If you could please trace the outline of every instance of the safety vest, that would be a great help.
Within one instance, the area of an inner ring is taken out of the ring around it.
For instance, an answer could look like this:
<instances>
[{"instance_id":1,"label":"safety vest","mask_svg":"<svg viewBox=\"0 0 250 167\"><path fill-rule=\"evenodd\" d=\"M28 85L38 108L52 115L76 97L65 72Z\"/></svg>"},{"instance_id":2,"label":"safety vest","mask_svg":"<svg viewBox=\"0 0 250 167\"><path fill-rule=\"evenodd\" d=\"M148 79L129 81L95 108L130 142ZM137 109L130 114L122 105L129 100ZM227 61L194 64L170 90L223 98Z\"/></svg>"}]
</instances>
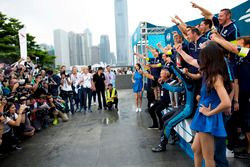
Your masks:
<instances>
[{"instance_id":1,"label":"safety vest","mask_svg":"<svg viewBox=\"0 0 250 167\"><path fill-rule=\"evenodd\" d=\"M115 97L115 95L116 89L114 88L112 88L111 96L110 94L110 90L107 90L106 93L106 100L107 104L109 102L114 102L114 98L111 97Z\"/></svg>"}]
</instances>

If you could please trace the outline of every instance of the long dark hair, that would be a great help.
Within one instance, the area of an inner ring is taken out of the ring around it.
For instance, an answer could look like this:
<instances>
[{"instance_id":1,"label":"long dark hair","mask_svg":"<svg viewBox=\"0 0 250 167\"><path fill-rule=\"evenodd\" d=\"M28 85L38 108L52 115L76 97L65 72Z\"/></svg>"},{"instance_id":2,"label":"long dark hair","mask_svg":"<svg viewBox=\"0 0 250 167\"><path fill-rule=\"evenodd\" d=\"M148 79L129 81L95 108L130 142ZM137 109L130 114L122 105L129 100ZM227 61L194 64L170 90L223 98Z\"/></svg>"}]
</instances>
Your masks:
<instances>
[{"instance_id":1,"label":"long dark hair","mask_svg":"<svg viewBox=\"0 0 250 167\"><path fill-rule=\"evenodd\" d=\"M140 63L136 63L136 64L139 68L139 70L142 68ZM135 69L136 71L138 70L136 69Z\"/></svg>"},{"instance_id":2,"label":"long dark hair","mask_svg":"<svg viewBox=\"0 0 250 167\"><path fill-rule=\"evenodd\" d=\"M225 61L224 56L223 50L217 43L213 41L209 41L206 47L201 50L200 53L200 69L203 75L208 91L209 93L213 87L216 80L216 76L221 75L224 81L225 84L228 79L227 66Z\"/></svg>"}]
</instances>

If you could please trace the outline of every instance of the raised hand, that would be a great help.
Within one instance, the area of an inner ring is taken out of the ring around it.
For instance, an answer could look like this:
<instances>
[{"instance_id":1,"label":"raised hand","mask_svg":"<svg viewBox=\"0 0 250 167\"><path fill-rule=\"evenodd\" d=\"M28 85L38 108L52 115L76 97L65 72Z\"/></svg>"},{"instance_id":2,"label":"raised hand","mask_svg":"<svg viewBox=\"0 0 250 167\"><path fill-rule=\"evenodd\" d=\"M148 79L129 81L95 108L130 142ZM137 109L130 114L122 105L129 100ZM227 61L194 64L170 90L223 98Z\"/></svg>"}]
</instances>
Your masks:
<instances>
[{"instance_id":1,"label":"raised hand","mask_svg":"<svg viewBox=\"0 0 250 167\"><path fill-rule=\"evenodd\" d=\"M172 22L176 24L178 24L177 20L175 18L171 17L170 17Z\"/></svg>"},{"instance_id":2,"label":"raised hand","mask_svg":"<svg viewBox=\"0 0 250 167\"><path fill-rule=\"evenodd\" d=\"M177 44L173 47L175 48L177 52L181 52L182 50L182 44Z\"/></svg>"},{"instance_id":3,"label":"raised hand","mask_svg":"<svg viewBox=\"0 0 250 167\"><path fill-rule=\"evenodd\" d=\"M198 8L199 7L196 3L192 2L189 3L191 3L193 8Z\"/></svg>"}]
</instances>

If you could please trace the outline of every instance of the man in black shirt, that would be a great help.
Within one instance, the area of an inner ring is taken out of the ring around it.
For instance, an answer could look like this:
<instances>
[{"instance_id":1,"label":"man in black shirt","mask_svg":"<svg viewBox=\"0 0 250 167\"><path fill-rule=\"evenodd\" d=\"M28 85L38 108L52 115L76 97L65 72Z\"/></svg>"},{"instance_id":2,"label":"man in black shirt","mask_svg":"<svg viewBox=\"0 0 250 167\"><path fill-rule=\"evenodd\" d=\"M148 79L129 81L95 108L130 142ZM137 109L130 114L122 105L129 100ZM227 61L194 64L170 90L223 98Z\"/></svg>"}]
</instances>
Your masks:
<instances>
[{"instance_id":1,"label":"man in black shirt","mask_svg":"<svg viewBox=\"0 0 250 167\"><path fill-rule=\"evenodd\" d=\"M98 109L101 110L102 108L102 104L103 102L103 106L106 111L107 105L106 106L105 91L105 75L103 73L103 68L101 67L99 67L97 73L93 75L93 82L95 83L96 91L96 92L98 96L98 105L99 105ZM101 101L101 97L102 95L102 100L104 101Z\"/></svg>"},{"instance_id":2,"label":"man in black shirt","mask_svg":"<svg viewBox=\"0 0 250 167\"><path fill-rule=\"evenodd\" d=\"M52 73L54 72L52 70L48 70L50 71L47 71L48 79L48 83L49 87L48 88L48 93L49 91L52 95L53 96L58 96L61 78L57 75Z\"/></svg>"}]
</instances>

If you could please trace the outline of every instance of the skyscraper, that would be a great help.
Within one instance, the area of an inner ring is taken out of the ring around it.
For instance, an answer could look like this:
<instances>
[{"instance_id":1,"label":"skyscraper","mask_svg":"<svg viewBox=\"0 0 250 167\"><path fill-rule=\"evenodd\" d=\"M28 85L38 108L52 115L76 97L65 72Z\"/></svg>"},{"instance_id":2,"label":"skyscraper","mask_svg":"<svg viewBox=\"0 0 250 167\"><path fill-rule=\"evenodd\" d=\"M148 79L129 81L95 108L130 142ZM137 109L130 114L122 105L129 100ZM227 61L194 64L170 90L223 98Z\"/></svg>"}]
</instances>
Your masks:
<instances>
[{"instance_id":1,"label":"skyscraper","mask_svg":"<svg viewBox=\"0 0 250 167\"><path fill-rule=\"evenodd\" d=\"M113 51L112 53L111 51L110 55L111 59L111 63L109 64L114 65L116 64L116 58Z\"/></svg>"},{"instance_id":2,"label":"skyscraper","mask_svg":"<svg viewBox=\"0 0 250 167\"><path fill-rule=\"evenodd\" d=\"M58 29L56 30L54 30L54 42L55 54L56 58L55 63L57 65L66 65L68 68L70 65L69 48L69 46L68 33L62 30Z\"/></svg>"},{"instance_id":3,"label":"skyscraper","mask_svg":"<svg viewBox=\"0 0 250 167\"><path fill-rule=\"evenodd\" d=\"M127 65L128 63L129 50L128 48L129 42L128 23L127 4L127 0L115 0L115 14L116 32L116 38L117 64L120 65Z\"/></svg>"},{"instance_id":4,"label":"skyscraper","mask_svg":"<svg viewBox=\"0 0 250 167\"><path fill-rule=\"evenodd\" d=\"M83 46L84 50L84 55L83 57L85 58L84 63L86 65L90 65L92 61L91 60L91 55L92 39L92 35L89 29L86 29L83 34L83 38L82 36L84 47Z\"/></svg>"},{"instance_id":5,"label":"skyscraper","mask_svg":"<svg viewBox=\"0 0 250 167\"><path fill-rule=\"evenodd\" d=\"M76 65L83 65L84 61L83 63L83 49L82 49L83 47L81 39L82 40L81 34L78 34L73 32L69 32L68 34L69 42L69 48L70 62L71 66Z\"/></svg>"},{"instance_id":6,"label":"skyscraper","mask_svg":"<svg viewBox=\"0 0 250 167\"><path fill-rule=\"evenodd\" d=\"M99 64L101 60L100 59L100 47L98 46L92 46L91 48L91 52L92 58L91 62L92 66L94 64Z\"/></svg>"},{"instance_id":7,"label":"skyscraper","mask_svg":"<svg viewBox=\"0 0 250 167\"><path fill-rule=\"evenodd\" d=\"M101 35L100 40L100 56L101 60L103 63L110 64L111 62L110 52L110 48L109 37L106 35Z\"/></svg>"}]
</instances>

